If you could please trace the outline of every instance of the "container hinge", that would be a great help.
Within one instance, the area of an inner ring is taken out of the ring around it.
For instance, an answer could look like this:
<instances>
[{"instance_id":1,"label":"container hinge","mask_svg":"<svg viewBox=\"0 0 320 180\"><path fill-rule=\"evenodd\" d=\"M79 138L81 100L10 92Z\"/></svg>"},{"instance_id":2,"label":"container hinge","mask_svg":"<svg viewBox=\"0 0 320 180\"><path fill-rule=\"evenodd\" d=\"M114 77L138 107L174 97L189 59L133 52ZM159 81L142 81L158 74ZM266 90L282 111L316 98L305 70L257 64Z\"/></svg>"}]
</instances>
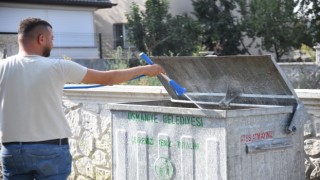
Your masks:
<instances>
[{"instance_id":1,"label":"container hinge","mask_svg":"<svg viewBox=\"0 0 320 180\"><path fill-rule=\"evenodd\" d=\"M230 88L230 87L229 85L227 92L226 91L226 96L221 100L220 100L218 104L219 104L220 107L224 108L228 108L230 107L230 103L240 95L240 93L236 91L235 90L234 88Z\"/></svg>"}]
</instances>

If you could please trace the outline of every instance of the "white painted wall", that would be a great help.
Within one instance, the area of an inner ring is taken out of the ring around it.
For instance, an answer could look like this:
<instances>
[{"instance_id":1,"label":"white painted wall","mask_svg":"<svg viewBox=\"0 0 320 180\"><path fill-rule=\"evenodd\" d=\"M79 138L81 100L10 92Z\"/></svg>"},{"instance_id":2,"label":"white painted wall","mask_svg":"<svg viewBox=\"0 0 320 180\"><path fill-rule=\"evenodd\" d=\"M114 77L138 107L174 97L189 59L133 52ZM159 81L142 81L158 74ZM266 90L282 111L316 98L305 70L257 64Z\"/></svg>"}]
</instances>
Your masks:
<instances>
[{"instance_id":1,"label":"white painted wall","mask_svg":"<svg viewBox=\"0 0 320 180\"><path fill-rule=\"evenodd\" d=\"M178 15L184 13L188 13L193 12L193 6L191 0L169 0L170 4L169 13L171 13L173 15Z\"/></svg>"},{"instance_id":2,"label":"white painted wall","mask_svg":"<svg viewBox=\"0 0 320 180\"><path fill-rule=\"evenodd\" d=\"M117 4L118 5L110 9L100 9L96 11L94 16L96 23L96 32L98 33L102 33L107 47L112 49L113 47L114 38L113 29L113 25L117 23L127 23L127 21L126 14L130 13L131 7L133 2L139 5L140 10L144 11L145 9L145 4L146 0L112 0L112 2ZM193 7L191 1L192 0L170 0L170 5L169 12L173 15L181 14L185 12L189 12L193 11Z\"/></svg>"}]
</instances>

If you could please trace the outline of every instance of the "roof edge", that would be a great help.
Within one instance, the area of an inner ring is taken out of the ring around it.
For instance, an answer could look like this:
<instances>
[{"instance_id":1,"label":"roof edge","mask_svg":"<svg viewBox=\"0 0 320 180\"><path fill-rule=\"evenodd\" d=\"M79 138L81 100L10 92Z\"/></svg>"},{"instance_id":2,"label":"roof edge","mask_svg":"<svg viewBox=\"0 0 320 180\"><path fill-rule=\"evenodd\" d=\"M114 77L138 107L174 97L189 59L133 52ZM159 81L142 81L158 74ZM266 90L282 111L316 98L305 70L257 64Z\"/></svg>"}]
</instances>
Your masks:
<instances>
[{"instance_id":1,"label":"roof edge","mask_svg":"<svg viewBox=\"0 0 320 180\"><path fill-rule=\"evenodd\" d=\"M13 3L35 4L42 5L58 5L69 6L88 7L94 7L98 9L107 8L113 8L111 7L118 5L108 1L92 1L74 0L34 0L0 0L0 2Z\"/></svg>"}]
</instances>

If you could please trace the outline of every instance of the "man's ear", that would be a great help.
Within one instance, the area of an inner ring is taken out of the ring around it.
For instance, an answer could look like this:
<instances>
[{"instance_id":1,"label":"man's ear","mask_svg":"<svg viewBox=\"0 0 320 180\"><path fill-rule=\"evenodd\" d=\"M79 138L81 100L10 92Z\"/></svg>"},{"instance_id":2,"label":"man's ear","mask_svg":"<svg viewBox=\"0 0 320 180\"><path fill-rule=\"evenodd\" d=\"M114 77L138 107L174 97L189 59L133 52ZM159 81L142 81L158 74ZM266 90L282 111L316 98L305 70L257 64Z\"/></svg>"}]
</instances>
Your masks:
<instances>
[{"instance_id":1,"label":"man's ear","mask_svg":"<svg viewBox=\"0 0 320 180\"><path fill-rule=\"evenodd\" d=\"M45 42L45 36L43 34L39 34L37 40L39 44L44 44Z\"/></svg>"}]
</instances>

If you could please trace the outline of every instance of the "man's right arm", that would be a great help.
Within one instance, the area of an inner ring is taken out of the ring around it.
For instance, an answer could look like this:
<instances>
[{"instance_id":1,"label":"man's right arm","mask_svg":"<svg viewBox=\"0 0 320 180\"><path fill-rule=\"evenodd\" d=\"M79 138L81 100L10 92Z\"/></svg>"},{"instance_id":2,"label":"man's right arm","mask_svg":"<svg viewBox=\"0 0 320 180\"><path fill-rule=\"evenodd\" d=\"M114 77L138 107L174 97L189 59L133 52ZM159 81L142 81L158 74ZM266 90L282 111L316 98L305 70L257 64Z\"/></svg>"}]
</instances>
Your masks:
<instances>
[{"instance_id":1,"label":"man's right arm","mask_svg":"<svg viewBox=\"0 0 320 180\"><path fill-rule=\"evenodd\" d=\"M104 71L100 71L92 69L88 69L82 81L84 83L93 84L97 84L110 85L119 84L130 80L138 76L142 75L151 76L155 76L159 75L164 72L164 69L159 65L156 64L152 65L148 65L135 67L126 69L114 70Z\"/></svg>"}]
</instances>

